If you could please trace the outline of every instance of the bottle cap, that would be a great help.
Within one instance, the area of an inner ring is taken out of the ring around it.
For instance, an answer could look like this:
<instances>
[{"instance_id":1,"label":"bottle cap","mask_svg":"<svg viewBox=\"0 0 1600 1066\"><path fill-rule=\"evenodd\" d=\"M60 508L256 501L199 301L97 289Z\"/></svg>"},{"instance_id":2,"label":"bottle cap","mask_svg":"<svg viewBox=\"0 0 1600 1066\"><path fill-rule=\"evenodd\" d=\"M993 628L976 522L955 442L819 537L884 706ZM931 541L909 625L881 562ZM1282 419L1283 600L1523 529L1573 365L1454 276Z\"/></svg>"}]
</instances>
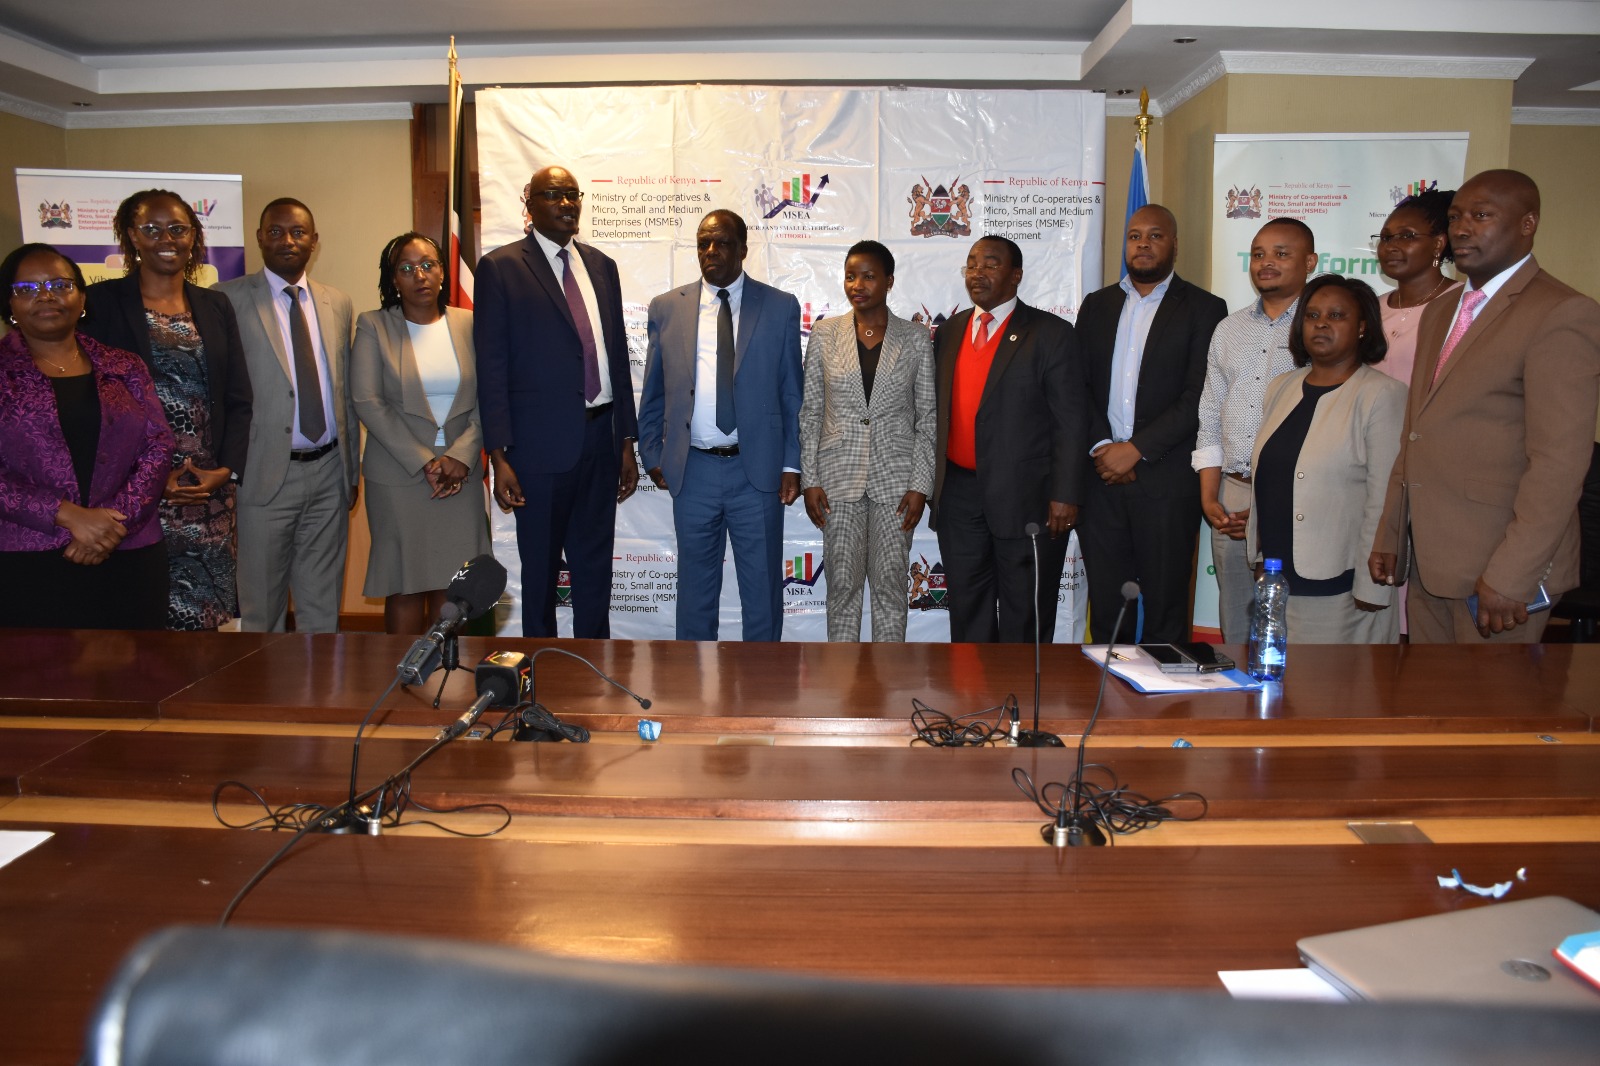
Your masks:
<instances>
[{"instance_id":1,"label":"bottle cap","mask_svg":"<svg viewBox=\"0 0 1600 1066\"><path fill-rule=\"evenodd\" d=\"M1268 573L1278 573L1282 571L1282 560L1275 558L1269 558L1264 560L1264 570Z\"/></svg>"}]
</instances>

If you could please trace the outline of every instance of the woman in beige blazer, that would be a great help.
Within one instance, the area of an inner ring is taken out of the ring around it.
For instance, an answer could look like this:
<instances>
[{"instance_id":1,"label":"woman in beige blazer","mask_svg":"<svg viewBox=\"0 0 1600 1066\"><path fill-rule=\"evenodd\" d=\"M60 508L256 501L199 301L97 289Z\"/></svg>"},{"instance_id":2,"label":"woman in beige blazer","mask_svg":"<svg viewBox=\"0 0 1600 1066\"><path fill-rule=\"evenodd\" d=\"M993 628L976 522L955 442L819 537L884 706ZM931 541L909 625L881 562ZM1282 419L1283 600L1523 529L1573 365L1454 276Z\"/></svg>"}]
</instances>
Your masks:
<instances>
[{"instance_id":1,"label":"woman in beige blazer","mask_svg":"<svg viewBox=\"0 0 1600 1066\"><path fill-rule=\"evenodd\" d=\"M412 231L392 239L381 254L379 286L382 310L360 314L351 355L350 380L355 408L367 432L362 462L371 545L363 595L385 597L385 629L391 633L420 633L439 612L451 577L463 561L490 551L484 494L471 312L444 306L444 271L438 249L428 237Z\"/></svg>"},{"instance_id":2,"label":"woman in beige blazer","mask_svg":"<svg viewBox=\"0 0 1600 1066\"><path fill-rule=\"evenodd\" d=\"M803 402L800 414L801 482L808 516L823 531L829 640L859 641L864 583L871 587L873 641L904 641L908 610L907 587L910 540L933 487L936 419L932 343L926 328L891 314L885 302L894 282L894 258L887 248L875 241L861 241L849 250L845 263L844 290L853 312L824 319L813 326L807 350Z\"/></svg>"},{"instance_id":3,"label":"woman in beige blazer","mask_svg":"<svg viewBox=\"0 0 1600 1066\"><path fill-rule=\"evenodd\" d=\"M1289 331L1289 348L1297 368L1270 381L1252 459L1252 501L1246 538L1251 558L1281 557L1290 585L1288 636L1292 643L1393 643L1398 640L1399 620L1393 588L1373 582L1365 562L1381 516L1390 472L1398 454L1407 388L1370 365L1383 359L1387 349L1377 297L1366 282L1325 274L1307 284Z\"/></svg>"}]
</instances>

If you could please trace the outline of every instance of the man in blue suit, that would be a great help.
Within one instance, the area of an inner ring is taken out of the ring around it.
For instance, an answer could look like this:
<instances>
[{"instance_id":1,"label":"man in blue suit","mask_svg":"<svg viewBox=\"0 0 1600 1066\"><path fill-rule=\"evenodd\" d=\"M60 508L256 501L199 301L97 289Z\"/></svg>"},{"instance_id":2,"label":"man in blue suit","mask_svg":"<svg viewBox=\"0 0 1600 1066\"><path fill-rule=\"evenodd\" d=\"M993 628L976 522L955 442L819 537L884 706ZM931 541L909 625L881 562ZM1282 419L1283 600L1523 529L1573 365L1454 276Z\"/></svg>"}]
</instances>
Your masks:
<instances>
[{"instance_id":1,"label":"man in blue suit","mask_svg":"<svg viewBox=\"0 0 1600 1066\"><path fill-rule=\"evenodd\" d=\"M747 252L747 226L732 211L716 210L705 216L696 233L701 280L654 298L649 307L647 365L639 412L641 462L657 487L672 493L678 554L676 637L686 640L717 640L725 544L731 538L740 597L744 640L781 640L783 511L800 492L798 418L803 388L798 301L793 296L749 278L741 268Z\"/></svg>"},{"instance_id":2,"label":"man in blue suit","mask_svg":"<svg viewBox=\"0 0 1600 1066\"><path fill-rule=\"evenodd\" d=\"M522 577L524 636L555 637L557 579L563 551L571 574L574 636L608 638L616 507L636 489L638 474L632 443L638 432L617 265L610 257L576 240L583 196L571 172L554 165L532 175L524 200L533 227L524 240L492 251L477 263L474 324L480 420L493 467L495 500L504 512L515 510Z\"/></svg>"}]
</instances>

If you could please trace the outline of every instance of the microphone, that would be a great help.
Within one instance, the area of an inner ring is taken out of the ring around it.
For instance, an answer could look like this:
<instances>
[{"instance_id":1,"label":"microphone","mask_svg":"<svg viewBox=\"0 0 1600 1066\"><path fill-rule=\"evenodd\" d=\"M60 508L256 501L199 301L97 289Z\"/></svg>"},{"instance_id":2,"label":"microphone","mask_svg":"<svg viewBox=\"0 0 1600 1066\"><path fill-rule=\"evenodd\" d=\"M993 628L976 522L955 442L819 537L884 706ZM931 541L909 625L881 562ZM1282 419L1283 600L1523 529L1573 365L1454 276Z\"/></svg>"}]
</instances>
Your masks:
<instances>
[{"instance_id":1,"label":"microphone","mask_svg":"<svg viewBox=\"0 0 1600 1066\"><path fill-rule=\"evenodd\" d=\"M440 609L439 618L426 634L417 640L396 667L402 685L419 685L429 677L442 661L445 646L465 624L487 612L499 599L505 588L508 572L490 555L484 554L467 561L455 574L446 590L447 601Z\"/></svg>"},{"instance_id":2,"label":"microphone","mask_svg":"<svg viewBox=\"0 0 1600 1066\"><path fill-rule=\"evenodd\" d=\"M437 734L435 740L449 740L461 736L477 722L487 708L515 707L531 689L531 657L521 652L502 651L491 653L478 663L474 671L477 699L459 718Z\"/></svg>"},{"instance_id":3,"label":"microphone","mask_svg":"<svg viewBox=\"0 0 1600 1066\"><path fill-rule=\"evenodd\" d=\"M1086 744L1097 720L1102 704L1113 648L1128 606L1139 598L1141 591L1137 583L1131 580L1124 583L1120 589L1123 599L1105 653L1096 703L1080 740L1075 774L1069 792L1074 797L1070 814L1064 804L1058 811L1056 822L1042 827L1042 833L1046 841L1058 847L1103 846L1108 842L1094 813L1083 811L1083 780Z\"/></svg>"},{"instance_id":4,"label":"microphone","mask_svg":"<svg viewBox=\"0 0 1600 1066\"><path fill-rule=\"evenodd\" d=\"M564 723L534 699L533 684L530 677L529 693L526 701L529 705L521 712L520 721L512 735L512 741L559 741L564 739L576 743L587 743L590 738L588 729ZM562 655L573 659L585 666L598 677L635 700L643 710L650 710L652 701L641 696L576 653L549 645L536 651L530 658L530 672L534 661L544 654Z\"/></svg>"},{"instance_id":5,"label":"microphone","mask_svg":"<svg viewBox=\"0 0 1600 1066\"><path fill-rule=\"evenodd\" d=\"M1033 602L1035 641L1033 720L1033 728L1029 730L1013 731L1013 738L1019 747L1065 746L1058 735L1040 731L1041 677L1041 612L1039 606L1040 582L1040 567L1038 553L1038 537L1042 529L1038 523L1030 522L1025 527L1025 532L1031 540L1034 577Z\"/></svg>"}]
</instances>

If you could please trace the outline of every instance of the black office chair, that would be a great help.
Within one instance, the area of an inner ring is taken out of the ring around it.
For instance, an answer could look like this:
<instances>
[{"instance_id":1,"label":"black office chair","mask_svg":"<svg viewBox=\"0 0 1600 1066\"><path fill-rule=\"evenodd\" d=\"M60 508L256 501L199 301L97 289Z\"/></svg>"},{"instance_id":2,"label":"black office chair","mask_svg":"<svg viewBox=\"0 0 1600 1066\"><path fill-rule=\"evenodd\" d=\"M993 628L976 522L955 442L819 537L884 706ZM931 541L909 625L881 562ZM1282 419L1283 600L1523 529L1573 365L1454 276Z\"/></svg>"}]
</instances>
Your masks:
<instances>
[{"instance_id":1,"label":"black office chair","mask_svg":"<svg viewBox=\"0 0 1600 1066\"><path fill-rule=\"evenodd\" d=\"M1552 617L1568 620L1570 640L1574 642L1592 642L1596 640L1597 623L1600 619L1600 442L1596 442L1579 504L1580 538L1580 585L1563 595L1552 611Z\"/></svg>"},{"instance_id":2,"label":"black office chair","mask_svg":"<svg viewBox=\"0 0 1600 1066\"><path fill-rule=\"evenodd\" d=\"M355 934L241 929L176 929L149 938L125 960L91 1022L87 1062L99 1066L513 1066L591 1066L667 1062L890 1066L900 1063L1177 1063L1220 1066L1348 1064L1590 1066L1600 1042L1600 1011L1538 1011L1359 1004L1277 1004L1231 1000L1220 994L933 987L837 981L777 974L570 961L511 949ZM1130 956L1125 976L1136 981L1142 960ZM972 943L981 948L985 935L975 927Z\"/></svg>"}]
</instances>

